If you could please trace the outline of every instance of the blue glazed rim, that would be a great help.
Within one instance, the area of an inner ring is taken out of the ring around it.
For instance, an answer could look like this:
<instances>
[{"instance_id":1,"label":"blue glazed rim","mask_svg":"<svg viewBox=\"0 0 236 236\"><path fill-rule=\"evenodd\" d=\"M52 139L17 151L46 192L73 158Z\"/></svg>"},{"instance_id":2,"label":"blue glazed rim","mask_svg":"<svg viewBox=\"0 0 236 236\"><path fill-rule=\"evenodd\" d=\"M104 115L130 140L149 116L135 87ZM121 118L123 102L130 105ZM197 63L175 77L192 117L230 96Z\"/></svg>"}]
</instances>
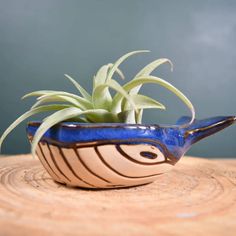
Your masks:
<instances>
[{"instance_id":1,"label":"blue glazed rim","mask_svg":"<svg viewBox=\"0 0 236 236\"><path fill-rule=\"evenodd\" d=\"M182 126L190 121L190 117L183 117L179 119L176 125L147 125L137 124L115 123L90 123L68 122L62 122L57 124L48 130L41 139L41 142L46 142L51 144L58 145L65 147L73 147L78 144L94 143L109 144L121 143L126 144L150 144L156 146L164 155L173 159L177 162L191 146L193 144L198 141L223 129L236 122L236 116L219 116L201 120L195 120L189 127L184 127ZM29 139L32 139L35 133L42 122L38 121L33 121L28 123L27 132Z\"/></svg>"},{"instance_id":2,"label":"blue glazed rim","mask_svg":"<svg viewBox=\"0 0 236 236\"><path fill-rule=\"evenodd\" d=\"M163 125L151 124L147 125L141 124L120 123L89 123L71 122L61 122L57 124L54 126L59 126L69 128L94 128L92 127L99 128L113 128L117 127L127 128L131 128L135 127L140 128L154 128L169 127L173 127L176 125ZM43 122L41 121L31 121L26 125L31 126L38 126Z\"/></svg>"},{"instance_id":3,"label":"blue glazed rim","mask_svg":"<svg viewBox=\"0 0 236 236\"><path fill-rule=\"evenodd\" d=\"M158 136L162 136L165 128L161 127L158 125L145 125L137 124L115 123L90 123L68 122L61 122L50 128L43 136L42 141L48 139L57 141L64 144L68 143L85 142L95 141L102 140L119 140L142 139L158 139L160 142L163 139L159 139ZM42 122L38 121L33 121L28 123L27 130L27 134L32 137L33 137Z\"/></svg>"},{"instance_id":4,"label":"blue glazed rim","mask_svg":"<svg viewBox=\"0 0 236 236\"><path fill-rule=\"evenodd\" d=\"M146 144L155 146L163 153L166 158L166 162L174 165L182 155L182 153L178 147L182 142L183 136L179 136L176 128L171 128L171 126L165 128L161 126L157 125L128 124L122 123L89 123L67 122L62 122L52 127L46 132L41 140L41 142L67 148L73 148L78 146L114 144L114 145L123 144L131 145L134 144ZM28 123L27 129L27 133L30 140L32 139L35 133L42 122L38 121L33 121ZM166 134L171 131L171 135Z\"/></svg>"}]
</instances>

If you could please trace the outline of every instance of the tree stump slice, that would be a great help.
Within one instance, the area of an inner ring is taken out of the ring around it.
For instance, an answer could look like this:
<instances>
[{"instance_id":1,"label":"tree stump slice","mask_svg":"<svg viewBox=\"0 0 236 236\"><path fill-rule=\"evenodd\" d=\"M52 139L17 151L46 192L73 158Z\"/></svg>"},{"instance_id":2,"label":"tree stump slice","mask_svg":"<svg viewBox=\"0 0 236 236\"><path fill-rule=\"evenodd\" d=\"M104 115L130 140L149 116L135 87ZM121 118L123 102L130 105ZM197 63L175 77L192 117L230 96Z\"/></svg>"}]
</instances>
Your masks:
<instances>
[{"instance_id":1,"label":"tree stump slice","mask_svg":"<svg viewBox=\"0 0 236 236\"><path fill-rule=\"evenodd\" d=\"M101 236L126 235L189 235L193 236L204 235L236 235L236 160L219 159L211 160L188 157L184 157L171 172L161 175L159 179L153 183L137 187L112 190L87 190L76 188L70 188L54 182L37 159L33 159L30 155L13 156L0 158L0 236L17 235L35 235L97 235Z\"/></svg>"}]
</instances>

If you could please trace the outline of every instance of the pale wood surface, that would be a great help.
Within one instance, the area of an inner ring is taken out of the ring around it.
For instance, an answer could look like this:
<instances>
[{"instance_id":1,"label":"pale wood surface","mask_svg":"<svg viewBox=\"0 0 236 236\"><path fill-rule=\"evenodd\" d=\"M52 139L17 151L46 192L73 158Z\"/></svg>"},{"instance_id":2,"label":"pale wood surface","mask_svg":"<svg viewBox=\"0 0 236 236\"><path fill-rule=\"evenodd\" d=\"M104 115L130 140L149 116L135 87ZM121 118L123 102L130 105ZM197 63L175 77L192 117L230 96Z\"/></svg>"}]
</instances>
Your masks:
<instances>
[{"instance_id":1,"label":"pale wood surface","mask_svg":"<svg viewBox=\"0 0 236 236\"><path fill-rule=\"evenodd\" d=\"M236 160L210 160L198 158L184 157L171 172L163 175L155 182L151 184L133 188L114 190L97 191L67 188L52 181L41 165L38 160L33 160L29 154L20 156L0 158L0 236L20 235L99 235L103 236L124 235L189 235L193 236L202 235L232 235L236 236Z\"/></svg>"}]
</instances>

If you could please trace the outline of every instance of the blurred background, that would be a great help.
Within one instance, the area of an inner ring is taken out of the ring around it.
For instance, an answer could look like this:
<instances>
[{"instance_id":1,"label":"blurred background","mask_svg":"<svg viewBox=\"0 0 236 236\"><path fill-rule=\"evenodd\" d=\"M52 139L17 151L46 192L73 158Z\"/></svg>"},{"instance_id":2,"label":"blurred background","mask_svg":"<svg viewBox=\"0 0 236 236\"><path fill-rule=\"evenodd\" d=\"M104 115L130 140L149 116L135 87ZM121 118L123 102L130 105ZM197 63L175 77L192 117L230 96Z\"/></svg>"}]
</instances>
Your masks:
<instances>
[{"instance_id":1,"label":"blurred background","mask_svg":"<svg viewBox=\"0 0 236 236\"><path fill-rule=\"evenodd\" d=\"M0 0L0 113L0 133L32 104L33 100L20 101L21 96L30 91L44 89L76 91L63 75L67 73L79 81L86 89L91 90L92 78L98 68L105 63L113 62L122 55L132 50L149 49L151 53L134 56L121 66L128 81L147 63L160 57L168 57L174 64L174 69L172 73L168 65L164 65L153 73L170 82L185 93L194 104L199 119L220 115L236 115L235 95L236 81L236 0L182 0L178 1L140 0L72 0L68 1L60 0ZM143 123L175 123L180 116L188 114L188 110L173 94L155 85L145 86L142 91L144 94L151 95L166 105L167 111L160 111L146 110ZM236 157L236 125L192 146L187 155L210 157ZM16 129L6 140L2 152L6 154L27 153L30 149L25 133L25 122Z\"/></svg>"}]
</instances>

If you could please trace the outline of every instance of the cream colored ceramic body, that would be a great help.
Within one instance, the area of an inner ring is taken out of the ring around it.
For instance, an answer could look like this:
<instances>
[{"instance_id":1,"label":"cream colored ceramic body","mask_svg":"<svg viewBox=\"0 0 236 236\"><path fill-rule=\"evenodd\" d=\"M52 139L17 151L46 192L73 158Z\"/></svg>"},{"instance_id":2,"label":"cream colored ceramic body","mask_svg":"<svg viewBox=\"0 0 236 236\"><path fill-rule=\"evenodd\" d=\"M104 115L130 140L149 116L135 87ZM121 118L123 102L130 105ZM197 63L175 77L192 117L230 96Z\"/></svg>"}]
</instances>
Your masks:
<instances>
[{"instance_id":1,"label":"cream colored ceramic body","mask_svg":"<svg viewBox=\"0 0 236 236\"><path fill-rule=\"evenodd\" d=\"M152 182L158 178L160 174L170 170L174 166L164 162L165 158L161 151L155 146L145 144L133 145L115 145L111 144L103 145L91 145L79 147L67 148L58 147L58 146L41 142L38 147L37 152L39 158L44 167L55 181L66 184L70 186L77 186L87 188L113 188L140 185ZM153 159L149 159L141 155L142 152L151 153L154 157Z\"/></svg>"},{"instance_id":2,"label":"cream colored ceramic body","mask_svg":"<svg viewBox=\"0 0 236 236\"><path fill-rule=\"evenodd\" d=\"M187 123L190 118L184 117L174 126L167 126L111 123L101 124L79 123L67 122L58 124L47 131L44 135L37 148L37 153L40 160L44 167L55 181L71 186L87 188L114 188L134 186L149 183L159 178L160 175L170 170L194 143L233 124L236 120L236 116L230 116L226 117L216 117L203 120L195 120L192 124L187 127L180 124ZM32 140L41 122L31 122L28 126L27 131L29 139Z\"/></svg>"}]
</instances>

